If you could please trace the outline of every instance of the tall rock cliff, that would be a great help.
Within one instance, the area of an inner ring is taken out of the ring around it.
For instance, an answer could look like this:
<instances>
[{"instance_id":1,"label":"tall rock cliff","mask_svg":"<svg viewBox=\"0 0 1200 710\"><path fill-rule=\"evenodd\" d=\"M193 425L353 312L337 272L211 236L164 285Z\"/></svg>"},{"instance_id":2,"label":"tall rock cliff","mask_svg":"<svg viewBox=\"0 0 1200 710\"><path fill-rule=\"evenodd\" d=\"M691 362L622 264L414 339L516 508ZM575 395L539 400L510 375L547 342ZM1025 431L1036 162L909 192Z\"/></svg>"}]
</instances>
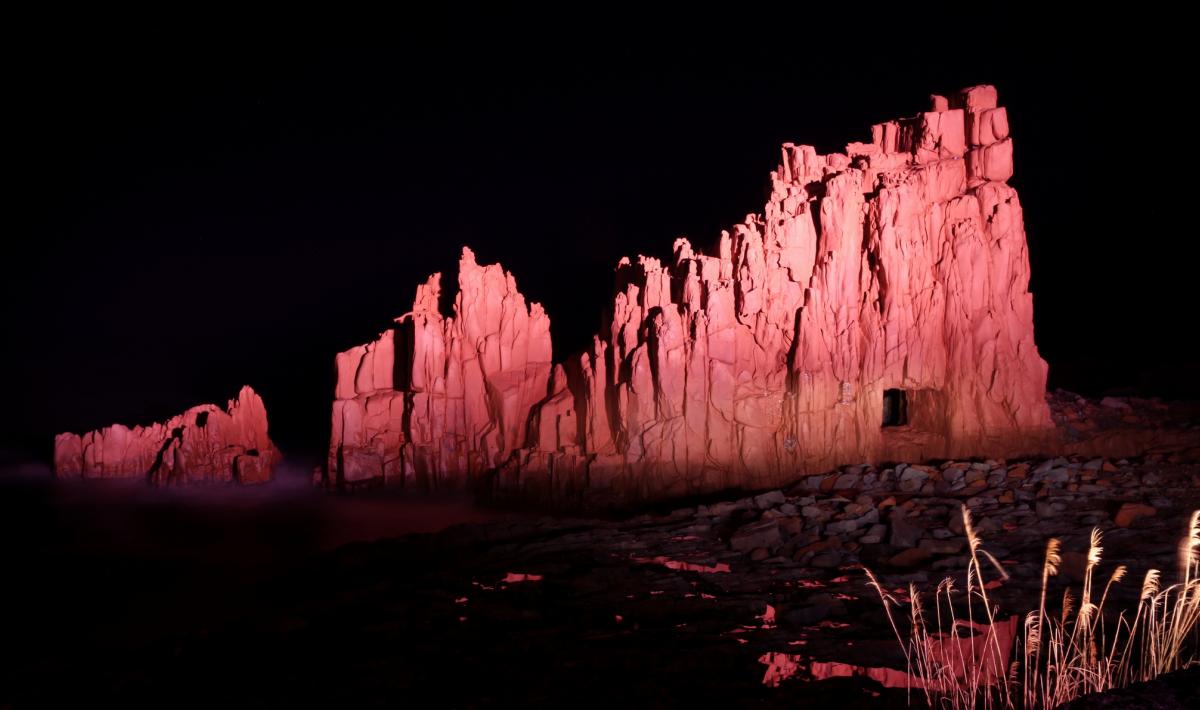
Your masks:
<instances>
[{"instance_id":1,"label":"tall rock cliff","mask_svg":"<svg viewBox=\"0 0 1200 710\"><path fill-rule=\"evenodd\" d=\"M59 434L55 440L55 473L58 478L142 478L155 485L226 483L254 484L269 481L281 455L268 437L266 411L261 397L246 385L224 410L213 404L198 405L162 423L130 428L117 424L80 435L69 433Z\"/></svg>"},{"instance_id":2,"label":"tall rock cliff","mask_svg":"<svg viewBox=\"0 0 1200 710\"><path fill-rule=\"evenodd\" d=\"M850 462L1026 453L1046 448L1054 431L1045 398L1047 369L1034 344L1027 248L1018 193L1006 183L1012 173L1012 141L994 87L976 86L949 97L934 96L930 112L873 126L871 143L850 143L843 154L820 155L810 146L784 144L766 207L722 235L712 253L701 253L685 239L675 240L671 263L644 256L619 262L613 307L591 349L552 369L548 318L537 303L528 308L512 277L496 265L481 268L464 249L453 318L438 314L438 275L419 288L413 309L377 341L340 354L329 467L334 483L380 481L440 487L479 481L503 491L567 501L629 500L778 485L803 474Z\"/></svg>"}]
</instances>

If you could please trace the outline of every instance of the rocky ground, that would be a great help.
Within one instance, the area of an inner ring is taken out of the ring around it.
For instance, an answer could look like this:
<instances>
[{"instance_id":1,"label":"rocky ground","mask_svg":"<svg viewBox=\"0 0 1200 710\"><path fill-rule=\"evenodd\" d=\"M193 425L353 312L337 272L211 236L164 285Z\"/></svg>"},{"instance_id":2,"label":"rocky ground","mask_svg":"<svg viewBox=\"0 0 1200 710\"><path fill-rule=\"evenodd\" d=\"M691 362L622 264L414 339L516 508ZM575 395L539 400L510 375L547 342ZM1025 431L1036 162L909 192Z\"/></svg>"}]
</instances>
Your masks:
<instances>
[{"instance_id":1,"label":"rocky ground","mask_svg":"<svg viewBox=\"0 0 1200 710\"><path fill-rule=\"evenodd\" d=\"M1022 615L1037 604L1045 542L1055 536L1063 542L1061 574L1052 581L1051 598L1080 586L1091 529L1103 531L1103 580L1120 564L1130 569L1105 606L1112 611L1134 607L1144 572L1153 566L1174 579L1177 546L1192 511L1200 507L1200 462L1196 413L1149 400L1111 399L1095 403L1058 391L1050 400L1063 437L1102 449L1141 441L1151 453L1135 458L1092 456L853 466L801 479L787 489L711 497L620 518L544 516L480 509L468 502L325 496L304 487L197 492L136 492L37 483L0 490L0 547L8 572L0 589L0 707L285 705L376 706L431 699L440 706L794 706L904 707L908 694L861 677L876 668L904 669L903 659L864 566L901 600L911 582L928 593L949 575L962 590L967 559L961 509L969 510L984 547L1005 570L983 570L1001 618ZM1194 669L1151 687L1082 702L1084 707L1186 707L1200 682Z\"/></svg>"},{"instance_id":2,"label":"rocky ground","mask_svg":"<svg viewBox=\"0 0 1200 710\"><path fill-rule=\"evenodd\" d=\"M1161 453L1191 460L1200 456L1200 402L1166 401L1156 398L1110 396L1095 400L1061 389L1047 393L1047 401L1064 451L1082 451L1119 456L1135 451L1142 453Z\"/></svg>"},{"instance_id":3,"label":"rocky ground","mask_svg":"<svg viewBox=\"0 0 1200 710\"><path fill-rule=\"evenodd\" d=\"M878 600L865 583L864 565L874 570L885 587L902 596L910 581L931 590L944 575L962 577L966 562L961 506L970 510L984 544L1011 576L989 575L1002 614L1021 614L1036 604L1044 545L1051 536L1063 540L1064 564L1053 590L1080 582L1090 529L1104 531L1103 576L1119 563L1131 570L1109 607L1132 606L1141 577L1151 565L1173 575L1177 545L1192 510L1200 508L1200 465L1155 454L1142 459L1064 458L1021 461L960 461L936 465L854 466L802 480L790 488L614 520L513 516L370 543L353 543L235 582L239 604L221 606L222 614L200 613L204 602L194 601L197 623L139 635L137 642L58 649L46 656L10 658L0 700L13 707L108 702L181 705L326 703L334 706L392 704L432 693L447 706L613 704L680 706L716 702L778 706L831 701L852 706L904 705L905 694L860 678L812 681L812 661L904 668ZM154 594L155 581L147 578L148 589L129 592L132 605Z\"/></svg>"}]
</instances>

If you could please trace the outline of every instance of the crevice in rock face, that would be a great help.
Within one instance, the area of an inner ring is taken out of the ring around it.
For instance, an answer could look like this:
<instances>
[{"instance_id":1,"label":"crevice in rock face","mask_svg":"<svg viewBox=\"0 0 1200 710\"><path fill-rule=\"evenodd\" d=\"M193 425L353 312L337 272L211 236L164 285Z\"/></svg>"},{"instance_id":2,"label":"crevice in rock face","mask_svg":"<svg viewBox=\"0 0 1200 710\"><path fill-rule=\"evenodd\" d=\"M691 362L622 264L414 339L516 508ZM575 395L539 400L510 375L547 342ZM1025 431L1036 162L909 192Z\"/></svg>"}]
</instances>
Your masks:
<instances>
[{"instance_id":1,"label":"crevice in rock face","mask_svg":"<svg viewBox=\"0 0 1200 710\"><path fill-rule=\"evenodd\" d=\"M195 427L203 429L206 425L208 420L209 412L205 411L197 413L195 420Z\"/></svg>"},{"instance_id":2,"label":"crevice in rock face","mask_svg":"<svg viewBox=\"0 0 1200 710\"><path fill-rule=\"evenodd\" d=\"M861 248L866 258L869 271L876 281L876 296L874 304L881 319L886 318L886 310L889 291L888 272L880 252L882 247L876 235L879 231L879 210L873 206L863 223L863 239Z\"/></svg>"},{"instance_id":3,"label":"crevice in rock face","mask_svg":"<svg viewBox=\"0 0 1200 710\"><path fill-rule=\"evenodd\" d=\"M578 359L571 358L564 365L568 388L571 393L574 410L576 417L576 431L577 441L582 442L586 441L587 421L589 415L587 398L588 392Z\"/></svg>"},{"instance_id":4,"label":"crevice in rock face","mask_svg":"<svg viewBox=\"0 0 1200 710\"><path fill-rule=\"evenodd\" d=\"M652 380L656 393L660 390L661 382L661 376L659 363L661 354L660 349L661 345L658 330L658 324L663 312L662 306L656 306L648 310L643 326L645 334L644 341L647 351Z\"/></svg>"},{"instance_id":5,"label":"crevice in rock face","mask_svg":"<svg viewBox=\"0 0 1200 710\"><path fill-rule=\"evenodd\" d=\"M412 368L414 353L415 331L415 324L412 318L406 318L401 322L397 323L394 328L393 390L406 391L412 387Z\"/></svg>"},{"instance_id":6,"label":"crevice in rock face","mask_svg":"<svg viewBox=\"0 0 1200 710\"><path fill-rule=\"evenodd\" d=\"M616 361L615 348L610 346L604 350L605 370L608 374L603 385L605 418L612 434L612 439L618 450L623 450L627 444L626 432L619 414L619 391L616 385L617 379L615 375L623 364ZM606 316L610 321L612 316Z\"/></svg>"},{"instance_id":7,"label":"crevice in rock face","mask_svg":"<svg viewBox=\"0 0 1200 710\"><path fill-rule=\"evenodd\" d=\"M827 192L826 185L822 182L814 182L805 186L805 190L810 197L808 207L817 239L814 246L819 245L824 242L821 238L823 225L822 226L821 210L822 204Z\"/></svg>"},{"instance_id":8,"label":"crevice in rock face","mask_svg":"<svg viewBox=\"0 0 1200 710\"><path fill-rule=\"evenodd\" d=\"M178 426L173 429L170 436L163 442L156 455L155 462L151 467L147 474L147 481L152 483L159 482L168 482L166 481L157 481L159 470L163 467L166 454L174 442L182 443L185 426Z\"/></svg>"},{"instance_id":9,"label":"crevice in rock face","mask_svg":"<svg viewBox=\"0 0 1200 710\"><path fill-rule=\"evenodd\" d=\"M407 390L404 394L404 405L401 425L402 429L402 433L406 441L414 441L412 429L412 413L414 408L415 400L414 393ZM341 447L339 447L339 454L340 456Z\"/></svg>"}]
</instances>

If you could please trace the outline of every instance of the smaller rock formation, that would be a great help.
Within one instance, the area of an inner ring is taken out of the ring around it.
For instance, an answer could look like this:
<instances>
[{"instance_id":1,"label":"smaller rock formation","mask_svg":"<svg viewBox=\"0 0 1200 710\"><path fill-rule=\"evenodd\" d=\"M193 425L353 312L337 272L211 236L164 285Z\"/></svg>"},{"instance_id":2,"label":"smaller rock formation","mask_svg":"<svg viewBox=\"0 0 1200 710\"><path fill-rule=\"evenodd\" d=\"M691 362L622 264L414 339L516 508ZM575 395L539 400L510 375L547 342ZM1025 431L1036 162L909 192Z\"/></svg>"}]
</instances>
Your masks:
<instances>
[{"instance_id":1,"label":"smaller rock formation","mask_svg":"<svg viewBox=\"0 0 1200 710\"><path fill-rule=\"evenodd\" d=\"M55 473L58 478L144 478L153 485L224 483L256 484L269 481L280 454L269 438L266 411L261 397L245 385L224 410L212 403L195 406L165 422L131 428L117 424L81 435L66 433L57 435L55 441Z\"/></svg>"},{"instance_id":2,"label":"smaller rock formation","mask_svg":"<svg viewBox=\"0 0 1200 710\"><path fill-rule=\"evenodd\" d=\"M377 340L336 355L337 378L329 456L330 483L339 486L382 483L436 490L464 489L475 476L502 465L514 451L528 444L530 431L556 451L573 439L574 422L569 411L574 404L566 393L546 401L548 383L563 389L566 381L561 367L552 371L550 321L540 304L526 302L513 276L498 264L479 265L472 250L464 248L459 264L458 289L450 316L438 312L442 274L436 273L418 287L411 311L395 319L396 326L383 332ZM531 425L531 415L540 402L541 409Z\"/></svg>"}]
</instances>

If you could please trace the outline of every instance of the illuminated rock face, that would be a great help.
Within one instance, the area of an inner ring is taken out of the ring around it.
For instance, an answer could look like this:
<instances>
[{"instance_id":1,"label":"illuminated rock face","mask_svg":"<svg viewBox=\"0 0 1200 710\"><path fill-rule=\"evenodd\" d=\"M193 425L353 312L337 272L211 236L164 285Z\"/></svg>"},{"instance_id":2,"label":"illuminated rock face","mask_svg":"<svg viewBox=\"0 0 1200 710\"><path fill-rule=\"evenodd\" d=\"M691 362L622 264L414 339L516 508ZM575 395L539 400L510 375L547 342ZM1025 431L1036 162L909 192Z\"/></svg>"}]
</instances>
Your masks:
<instances>
[{"instance_id":1,"label":"illuminated rock face","mask_svg":"<svg viewBox=\"0 0 1200 710\"><path fill-rule=\"evenodd\" d=\"M155 485L210 483L228 483L255 484L269 481L280 454L268 437L266 412L262 399L246 385L224 410L213 404L198 405L165 422L130 428L117 424L81 435L70 433L59 434L55 441L55 471L58 478L143 478Z\"/></svg>"},{"instance_id":2,"label":"illuminated rock face","mask_svg":"<svg viewBox=\"0 0 1200 710\"><path fill-rule=\"evenodd\" d=\"M562 500L631 500L701 493L730 487L765 488L845 463L1027 453L1046 449L1054 432L1045 398L1047 368L1034 343L1027 248L1018 193L1004 182L1013 174L1007 118L991 86L933 98L933 111L872 127L872 143L851 143L845 153L821 156L812 147L785 144L765 210L722 234L712 254L699 253L686 239L675 240L671 264L644 256L618 263L615 303L591 349L551 369L548 319L536 303L530 309L500 266L479 267L465 250L453 319L437 314L438 276L419 289L413 311L377 341L340 354L330 464L336 482L383 480L459 486L495 470L489 484L504 491Z\"/></svg>"},{"instance_id":3,"label":"illuminated rock face","mask_svg":"<svg viewBox=\"0 0 1200 710\"><path fill-rule=\"evenodd\" d=\"M514 450L527 445L531 409L547 397L552 351L548 318L539 304L527 305L512 276L498 265L478 266L470 249L464 249L459 267L459 289L452 318L439 314L440 274L434 274L418 289L412 310L396 320L396 327L382 333L377 341L339 353L329 466L337 482L347 484L375 481L440 489L460 488L476 475L501 465Z\"/></svg>"}]
</instances>

